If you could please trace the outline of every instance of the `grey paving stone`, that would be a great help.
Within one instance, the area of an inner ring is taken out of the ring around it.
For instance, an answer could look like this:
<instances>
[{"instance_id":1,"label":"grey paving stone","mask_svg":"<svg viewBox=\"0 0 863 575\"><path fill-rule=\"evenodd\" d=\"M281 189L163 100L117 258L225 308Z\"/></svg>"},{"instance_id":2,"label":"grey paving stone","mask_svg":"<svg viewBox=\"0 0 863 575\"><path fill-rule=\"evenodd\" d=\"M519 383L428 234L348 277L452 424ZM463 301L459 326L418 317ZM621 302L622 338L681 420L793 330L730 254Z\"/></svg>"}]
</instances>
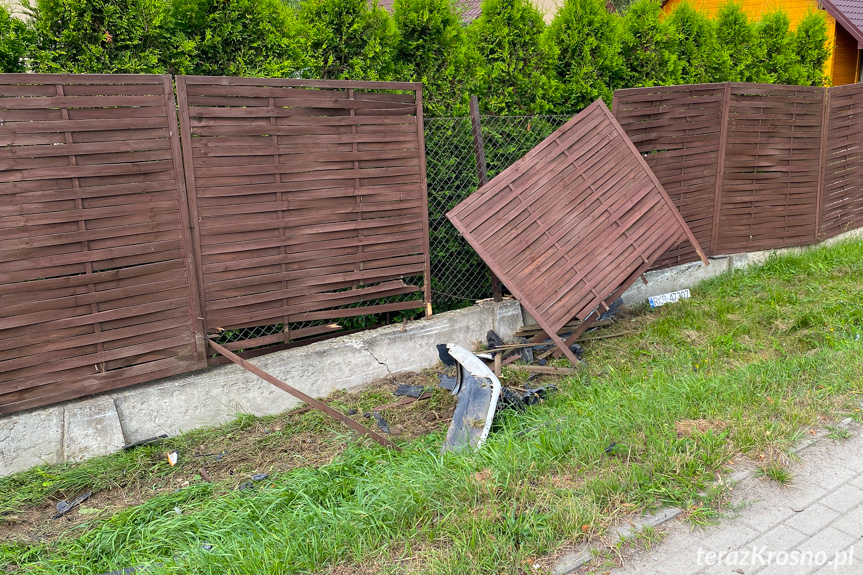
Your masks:
<instances>
[{"instance_id":1,"label":"grey paving stone","mask_svg":"<svg viewBox=\"0 0 863 575\"><path fill-rule=\"evenodd\" d=\"M799 480L810 482L825 490L830 491L855 478L858 475L853 471L835 463L818 462L817 465L813 462L805 465L796 473Z\"/></svg>"},{"instance_id":2,"label":"grey paving stone","mask_svg":"<svg viewBox=\"0 0 863 575\"><path fill-rule=\"evenodd\" d=\"M816 503L806 508L801 513L796 513L783 523L811 537L838 518L841 515L836 511L825 506L820 503Z\"/></svg>"},{"instance_id":3,"label":"grey paving stone","mask_svg":"<svg viewBox=\"0 0 863 575\"><path fill-rule=\"evenodd\" d=\"M762 532L767 531L773 527L780 524L794 514L794 511L783 501L779 506L775 500L760 500L745 508L741 514L740 520L749 527Z\"/></svg>"},{"instance_id":4,"label":"grey paving stone","mask_svg":"<svg viewBox=\"0 0 863 575\"><path fill-rule=\"evenodd\" d=\"M863 539L863 504L845 514L837 520L833 522L832 527L859 539ZM861 542L861 546L858 550L861 554L860 564L863 565L863 542ZM860 571L863 572L863 566Z\"/></svg>"},{"instance_id":5,"label":"grey paving stone","mask_svg":"<svg viewBox=\"0 0 863 575\"><path fill-rule=\"evenodd\" d=\"M828 556L833 557L836 553L845 549L857 542L856 538L851 535L840 531L832 527L827 527L814 536L808 539L795 547L800 551L816 553L826 552Z\"/></svg>"},{"instance_id":6,"label":"grey paving stone","mask_svg":"<svg viewBox=\"0 0 863 575\"><path fill-rule=\"evenodd\" d=\"M863 502L863 489L850 484L846 484L833 491L821 499L820 503L839 511L844 512L855 507Z\"/></svg>"},{"instance_id":7,"label":"grey paving stone","mask_svg":"<svg viewBox=\"0 0 863 575\"><path fill-rule=\"evenodd\" d=\"M790 549L807 539L806 535L784 524L775 527L752 542L751 545L759 548L766 547L768 551L774 551Z\"/></svg>"},{"instance_id":8,"label":"grey paving stone","mask_svg":"<svg viewBox=\"0 0 863 575\"><path fill-rule=\"evenodd\" d=\"M739 549L755 539L760 535L760 532L738 522L732 521L722 525L716 529L702 541L702 545L707 548L720 552Z\"/></svg>"}]
</instances>

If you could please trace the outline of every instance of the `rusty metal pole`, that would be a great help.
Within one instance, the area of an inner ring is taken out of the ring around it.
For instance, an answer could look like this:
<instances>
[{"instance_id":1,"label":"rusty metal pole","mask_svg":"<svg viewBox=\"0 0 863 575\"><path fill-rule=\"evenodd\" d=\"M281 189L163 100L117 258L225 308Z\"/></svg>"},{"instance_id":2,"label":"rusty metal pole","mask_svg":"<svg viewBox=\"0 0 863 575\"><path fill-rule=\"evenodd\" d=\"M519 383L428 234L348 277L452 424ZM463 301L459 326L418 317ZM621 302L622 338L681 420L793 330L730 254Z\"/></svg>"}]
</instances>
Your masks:
<instances>
[{"instance_id":1,"label":"rusty metal pole","mask_svg":"<svg viewBox=\"0 0 863 575\"><path fill-rule=\"evenodd\" d=\"M479 183L480 188L488 183L487 168L483 140L481 123L477 95L471 96L469 105L475 156ZM493 297L496 303L502 301L502 284L496 275L489 268L489 273L491 281Z\"/></svg>"}]
</instances>

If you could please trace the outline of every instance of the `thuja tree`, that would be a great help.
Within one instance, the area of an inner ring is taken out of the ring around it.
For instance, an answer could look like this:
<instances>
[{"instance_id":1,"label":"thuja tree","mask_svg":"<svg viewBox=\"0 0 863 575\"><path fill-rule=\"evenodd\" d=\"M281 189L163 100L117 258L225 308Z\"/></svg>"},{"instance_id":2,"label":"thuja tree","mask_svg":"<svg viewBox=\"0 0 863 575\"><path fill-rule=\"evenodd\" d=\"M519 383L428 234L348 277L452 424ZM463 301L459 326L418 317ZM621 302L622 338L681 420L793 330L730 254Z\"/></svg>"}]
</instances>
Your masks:
<instances>
[{"instance_id":1,"label":"thuja tree","mask_svg":"<svg viewBox=\"0 0 863 575\"><path fill-rule=\"evenodd\" d=\"M26 51L30 41L29 32L24 23L12 15L6 5L0 3L0 73L16 73L25 71L24 59Z\"/></svg>"},{"instance_id":2,"label":"thuja tree","mask_svg":"<svg viewBox=\"0 0 863 575\"><path fill-rule=\"evenodd\" d=\"M163 24L168 13L168 5L162 0L37 0L27 6L31 15L30 24L33 34L33 41L27 53L31 70L38 72L97 73L160 73L165 71L162 49L165 40Z\"/></svg>"},{"instance_id":3,"label":"thuja tree","mask_svg":"<svg viewBox=\"0 0 863 575\"><path fill-rule=\"evenodd\" d=\"M548 37L554 72L560 83L560 95L555 107L557 113L575 113L600 97L610 106L614 89L622 84L625 73L624 63L621 53L621 24L620 17L607 11L605 0L565 0L549 26Z\"/></svg>"},{"instance_id":4,"label":"thuja tree","mask_svg":"<svg viewBox=\"0 0 863 575\"><path fill-rule=\"evenodd\" d=\"M785 12L777 11L763 16L757 27L756 33L757 43L757 50L756 57L753 63L753 81L757 81L782 84L800 84L803 80L804 74L795 50L794 39L790 31L790 20Z\"/></svg>"},{"instance_id":5,"label":"thuja tree","mask_svg":"<svg viewBox=\"0 0 863 575\"><path fill-rule=\"evenodd\" d=\"M658 0L636 0L627 10L623 18L622 51L627 70L625 84L630 87L661 85L671 85L680 83L680 65L675 52L675 43L671 26L662 16L662 8Z\"/></svg>"},{"instance_id":6,"label":"thuja tree","mask_svg":"<svg viewBox=\"0 0 863 575\"><path fill-rule=\"evenodd\" d=\"M716 81L750 81L753 77L753 62L756 56L757 48L754 26L743 11L741 4L734 2L730 2L723 5L719 10L716 22L717 56L718 72Z\"/></svg>"},{"instance_id":7,"label":"thuja tree","mask_svg":"<svg viewBox=\"0 0 863 575\"><path fill-rule=\"evenodd\" d=\"M423 82L424 88L424 109L428 115L458 115L466 113L466 81L469 76L463 28L451 0L395 0L393 16L397 35L394 53L398 76L406 80Z\"/></svg>"},{"instance_id":8,"label":"thuja tree","mask_svg":"<svg viewBox=\"0 0 863 575\"><path fill-rule=\"evenodd\" d=\"M829 80L824 73L825 64L830 55L830 50L827 44L828 37L826 19L823 12L817 12L813 10L808 13L798 25L794 33L793 43L795 52L799 60L801 71L801 84L816 86L825 85Z\"/></svg>"},{"instance_id":9,"label":"thuja tree","mask_svg":"<svg viewBox=\"0 0 863 575\"><path fill-rule=\"evenodd\" d=\"M309 62L307 45L294 11L278 0L173 0L168 27L170 40L164 52L170 71L181 74L288 77L307 67Z\"/></svg>"},{"instance_id":10,"label":"thuja tree","mask_svg":"<svg viewBox=\"0 0 863 575\"><path fill-rule=\"evenodd\" d=\"M312 77L335 79L389 80L393 77L393 51L395 44L395 29L392 20L386 11L375 4L371 5L365 0L307 0L301 5L300 14L309 43L313 65L303 74Z\"/></svg>"},{"instance_id":11,"label":"thuja tree","mask_svg":"<svg viewBox=\"0 0 863 575\"><path fill-rule=\"evenodd\" d=\"M678 63L680 72L679 80L683 83L694 84L718 81L720 74L720 65L717 55L717 46L715 28L715 24L702 13L695 10L689 2L685 2L674 10L668 20L672 36L671 48Z\"/></svg>"},{"instance_id":12,"label":"thuja tree","mask_svg":"<svg viewBox=\"0 0 863 575\"><path fill-rule=\"evenodd\" d=\"M557 84L553 77L549 52L544 41L544 21L539 11L530 0L482 0L482 15L469 26L468 34L471 50L477 61L472 91L480 96L480 103L485 113L500 115L519 115L543 113L551 109L554 101Z\"/></svg>"}]
</instances>

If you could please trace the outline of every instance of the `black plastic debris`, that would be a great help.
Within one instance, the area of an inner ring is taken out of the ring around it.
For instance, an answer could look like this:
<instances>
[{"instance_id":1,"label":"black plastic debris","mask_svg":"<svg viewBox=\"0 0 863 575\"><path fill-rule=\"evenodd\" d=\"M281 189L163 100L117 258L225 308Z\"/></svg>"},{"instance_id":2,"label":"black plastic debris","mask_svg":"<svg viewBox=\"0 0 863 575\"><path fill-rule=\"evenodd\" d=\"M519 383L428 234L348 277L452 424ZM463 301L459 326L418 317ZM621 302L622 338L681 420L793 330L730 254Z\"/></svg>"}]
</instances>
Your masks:
<instances>
[{"instance_id":1,"label":"black plastic debris","mask_svg":"<svg viewBox=\"0 0 863 575\"><path fill-rule=\"evenodd\" d=\"M457 397L458 402L442 448L443 452L479 448L488 436L501 392L501 385L494 372L477 357L467 350L455 344L446 344L447 353L457 365L456 381L451 393Z\"/></svg>"},{"instance_id":2,"label":"black plastic debris","mask_svg":"<svg viewBox=\"0 0 863 575\"><path fill-rule=\"evenodd\" d=\"M456 361L450 354L446 344L437 344L437 348L440 360L446 366L452 367L456 365Z\"/></svg>"},{"instance_id":3,"label":"black plastic debris","mask_svg":"<svg viewBox=\"0 0 863 575\"><path fill-rule=\"evenodd\" d=\"M140 446L158 443L169 437L166 433L161 435L141 440L131 443L127 444L122 447L123 450L127 450L135 448Z\"/></svg>"},{"instance_id":4,"label":"black plastic debris","mask_svg":"<svg viewBox=\"0 0 863 575\"><path fill-rule=\"evenodd\" d=\"M417 385L408 385L404 384L398 386L395 391L395 395L402 396L407 396L416 398L420 397L425 390L425 387Z\"/></svg>"},{"instance_id":5,"label":"black plastic debris","mask_svg":"<svg viewBox=\"0 0 863 575\"><path fill-rule=\"evenodd\" d=\"M201 546L204 551L210 551L212 550L214 546L211 544L202 544L202 546Z\"/></svg>"},{"instance_id":6,"label":"black plastic debris","mask_svg":"<svg viewBox=\"0 0 863 575\"><path fill-rule=\"evenodd\" d=\"M378 426L384 433L389 434L390 430L387 423L383 417L379 412L376 411L372 413L372 416L375 420Z\"/></svg>"},{"instance_id":7,"label":"black plastic debris","mask_svg":"<svg viewBox=\"0 0 863 575\"><path fill-rule=\"evenodd\" d=\"M267 478L269 474L265 474L261 473L262 474L256 474L251 477L252 481L261 481Z\"/></svg>"},{"instance_id":8,"label":"black plastic debris","mask_svg":"<svg viewBox=\"0 0 863 575\"><path fill-rule=\"evenodd\" d=\"M616 453L617 449L617 444L614 440L609 444L610 445L604 449L605 453L613 455Z\"/></svg>"},{"instance_id":9,"label":"black plastic debris","mask_svg":"<svg viewBox=\"0 0 863 575\"><path fill-rule=\"evenodd\" d=\"M58 519L90 498L93 492L88 492L78 496L71 502L67 503L64 499L56 504L57 513L51 519Z\"/></svg>"},{"instance_id":10,"label":"black plastic debris","mask_svg":"<svg viewBox=\"0 0 863 575\"><path fill-rule=\"evenodd\" d=\"M573 344L569 346L569 348L576 357L580 360L582 359L583 353L583 349L581 345L577 343L573 343Z\"/></svg>"},{"instance_id":11,"label":"black plastic debris","mask_svg":"<svg viewBox=\"0 0 863 575\"><path fill-rule=\"evenodd\" d=\"M621 309L623 305L622 297L616 300L610 305L608 310L603 313L599 316L598 321L603 321L611 318L618 313Z\"/></svg>"},{"instance_id":12,"label":"black plastic debris","mask_svg":"<svg viewBox=\"0 0 863 575\"><path fill-rule=\"evenodd\" d=\"M525 403L521 395L510 389L506 388L502 388L498 401L498 410L510 408L515 409L518 411L523 411L526 407Z\"/></svg>"},{"instance_id":13,"label":"black plastic debris","mask_svg":"<svg viewBox=\"0 0 863 575\"><path fill-rule=\"evenodd\" d=\"M519 350L519 353L521 361L529 365L534 363L534 347L524 347ZM521 344L527 344L530 342L526 339L522 337Z\"/></svg>"},{"instance_id":14,"label":"black plastic debris","mask_svg":"<svg viewBox=\"0 0 863 575\"><path fill-rule=\"evenodd\" d=\"M489 350L500 349L504 344L502 339L494 330L489 330L486 337L487 341L487 346Z\"/></svg>"},{"instance_id":15,"label":"black plastic debris","mask_svg":"<svg viewBox=\"0 0 863 575\"><path fill-rule=\"evenodd\" d=\"M252 489L254 484L250 481L242 483L238 486L237 490L241 490L239 491L245 490Z\"/></svg>"},{"instance_id":16,"label":"black plastic debris","mask_svg":"<svg viewBox=\"0 0 863 575\"><path fill-rule=\"evenodd\" d=\"M545 399L550 391L558 390L554 384L550 384L539 388L528 388L522 398L524 404L528 406L533 405Z\"/></svg>"},{"instance_id":17,"label":"black plastic debris","mask_svg":"<svg viewBox=\"0 0 863 575\"><path fill-rule=\"evenodd\" d=\"M350 416L354 415L358 413L358 410L354 408L350 408L346 413L346 415Z\"/></svg>"}]
</instances>

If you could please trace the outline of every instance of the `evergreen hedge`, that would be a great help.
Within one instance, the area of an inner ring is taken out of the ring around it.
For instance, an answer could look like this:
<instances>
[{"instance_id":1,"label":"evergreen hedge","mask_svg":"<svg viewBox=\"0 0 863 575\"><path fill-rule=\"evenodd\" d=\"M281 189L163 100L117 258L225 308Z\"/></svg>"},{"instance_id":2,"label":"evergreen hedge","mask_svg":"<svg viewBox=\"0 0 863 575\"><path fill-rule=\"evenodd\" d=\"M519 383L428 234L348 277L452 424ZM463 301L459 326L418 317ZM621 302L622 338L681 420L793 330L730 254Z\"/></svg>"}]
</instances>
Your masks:
<instances>
[{"instance_id":1,"label":"evergreen hedge","mask_svg":"<svg viewBox=\"0 0 863 575\"><path fill-rule=\"evenodd\" d=\"M824 12L810 12L792 32L786 13L775 12L751 22L737 3L723 6L715 19L709 19L684 2L666 17L658 0L636 0L618 13L608 13L604 0L565 0L548 27L531 0L483 0L481 17L465 27L452 0L396 0L393 15L366 0L28 0L29 18L25 25L0 5L0 71L95 73L165 73L423 81L427 115L464 115L469 94L478 94L483 113L502 115L573 114L598 97L610 102L614 89L641 86L731 81L827 85L823 64L830 55Z\"/></svg>"}]
</instances>

